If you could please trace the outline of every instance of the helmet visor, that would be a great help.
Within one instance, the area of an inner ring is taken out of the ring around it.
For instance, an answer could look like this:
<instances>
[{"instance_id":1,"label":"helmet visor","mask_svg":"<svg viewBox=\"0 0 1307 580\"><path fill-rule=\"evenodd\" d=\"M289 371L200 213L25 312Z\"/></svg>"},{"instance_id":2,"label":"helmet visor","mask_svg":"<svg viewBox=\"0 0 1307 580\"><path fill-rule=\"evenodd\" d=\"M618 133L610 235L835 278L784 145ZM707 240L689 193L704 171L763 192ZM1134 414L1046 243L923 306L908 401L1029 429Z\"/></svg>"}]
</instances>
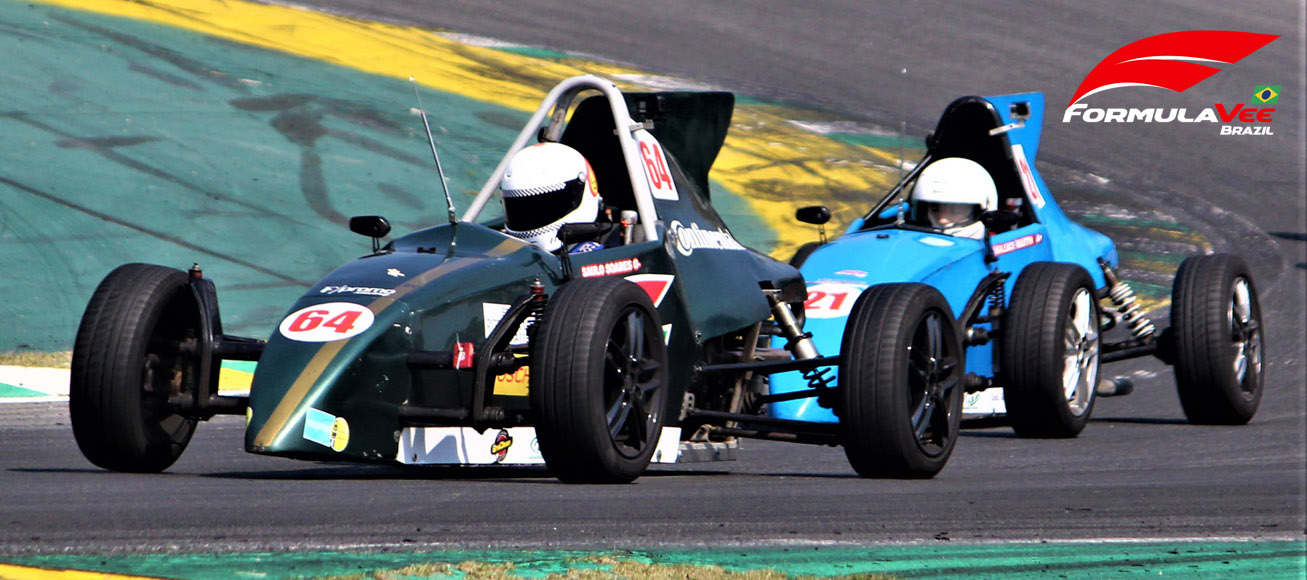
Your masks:
<instances>
[{"instance_id":1,"label":"helmet visor","mask_svg":"<svg viewBox=\"0 0 1307 580\"><path fill-rule=\"evenodd\" d=\"M933 224L939 227L954 227L967 225L975 220L975 211L977 206L970 204L936 203L932 202L927 204L930 218Z\"/></svg>"},{"instance_id":2,"label":"helmet visor","mask_svg":"<svg viewBox=\"0 0 1307 580\"><path fill-rule=\"evenodd\" d=\"M514 231L523 232L540 228L558 221L579 207L586 189L584 180L577 178L564 182L561 188L546 192L504 190L502 194L506 224L507 228Z\"/></svg>"}]
</instances>

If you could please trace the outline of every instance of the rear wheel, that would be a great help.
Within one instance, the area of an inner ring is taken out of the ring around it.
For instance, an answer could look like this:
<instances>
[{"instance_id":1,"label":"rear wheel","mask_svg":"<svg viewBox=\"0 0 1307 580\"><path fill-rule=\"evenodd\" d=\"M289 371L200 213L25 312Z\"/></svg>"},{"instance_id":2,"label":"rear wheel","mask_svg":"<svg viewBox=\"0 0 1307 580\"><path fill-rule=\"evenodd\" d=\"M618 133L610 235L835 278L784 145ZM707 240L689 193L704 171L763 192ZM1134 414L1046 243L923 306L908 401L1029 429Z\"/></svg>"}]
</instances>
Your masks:
<instances>
[{"instance_id":1,"label":"rear wheel","mask_svg":"<svg viewBox=\"0 0 1307 580\"><path fill-rule=\"evenodd\" d=\"M106 469L131 472L159 472L170 466L183 452L193 433L197 419L179 415L169 409L168 398L192 387L198 373L198 356L179 347L184 339L195 339L194 330L199 326L199 310L184 273L175 269L145 264L126 264L112 271L95 290L81 321L73 349L70 385L70 415L76 442L89 461Z\"/></svg>"},{"instance_id":2,"label":"rear wheel","mask_svg":"<svg viewBox=\"0 0 1307 580\"><path fill-rule=\"evenodd\" d=\"M931 478L946 465L959 434L965 365L958 330L949 306L938 290L920 283L876 285L864 292L854 305L844 331L839 372L840 396L840 433L845 452L852 466L862 477Z\"/></svg>"},{"instance_id":3,"label":"rear wheel","mask_svg":"<svg viewBox=\"0 0 1307 580\"><path fill-rule=\"evenodd\" d=\"M1099 370L1100 325L1099 310L1092 279L1084 269L1074 264L1042 262L1025 267L1015 285L1002 329L1000 366L1007 417L1018 436L1041 438L1069 438L1077 436L1087 424L1094 404Z\"/></svg>"},{"instance_id":4,"label":"rear wheel","mask_svg":"<svg viewBox=\"0 0 1307 580\"><path fill-rule=\"evenodd\" d=\"M1263 363L1263 336L1258 298L1249 269L1242 259L1228 255L1193 256L1182 263L1175 277L1171 311L1171 328L1175 349L1174 369L1179 397L1186 416L1192 424L1244 424L1251 420L1259 405L1264 382Z\"/></svg>"},{"instance_id":5,"label":"rear wheel","mask_svg":"<svg viewBox=\"0 0 1307 580\"><path fill-rule=\"evenodd\" d=\"M574 483L623 483L633 481L647 468L661 435L667 394L667 354L657 313L646 292L621 278L578 279L562 286L550 300L534 339L530 392L540 450L551 472L562 481Z\"/></svg>"}]
</instances>

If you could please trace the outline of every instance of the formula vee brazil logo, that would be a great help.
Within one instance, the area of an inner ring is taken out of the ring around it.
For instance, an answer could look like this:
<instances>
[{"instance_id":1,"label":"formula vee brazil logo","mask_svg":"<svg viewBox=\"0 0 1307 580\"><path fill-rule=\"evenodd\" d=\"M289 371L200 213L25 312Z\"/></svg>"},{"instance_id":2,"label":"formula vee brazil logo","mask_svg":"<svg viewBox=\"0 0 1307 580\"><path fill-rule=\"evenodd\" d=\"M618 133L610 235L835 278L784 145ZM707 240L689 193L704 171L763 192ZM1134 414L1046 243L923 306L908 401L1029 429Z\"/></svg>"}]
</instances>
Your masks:
<instances>
[{"instance_id":1,"label":"formula vee brazil logo","mask_svg":"<svg viewBox=\"0 0 1307 580\"><path fill-rule=\"evenodd\" d=\"M1222 70L1202 63L1234 64L1278 38L1274 35L1232 31L1204 30L1176 32L1149 37L1126 45L1106 57L1094 67L1081 83L1064 112L1063 123L1076 119L1090 123L1221 123L1220 135L1273 135L1271 128L1275 108L1265 106L1276 104L1280 93L1281 85L1258 85L1251 87L1251 97L1241 97L1246 103L1229 104L1217 103L1192 113L1186 108L1163 107L1143 108L1095 108L1079 101L1107 90L1135 86L1156 87L1182 92Z\"/></svg>"}]
</instances>

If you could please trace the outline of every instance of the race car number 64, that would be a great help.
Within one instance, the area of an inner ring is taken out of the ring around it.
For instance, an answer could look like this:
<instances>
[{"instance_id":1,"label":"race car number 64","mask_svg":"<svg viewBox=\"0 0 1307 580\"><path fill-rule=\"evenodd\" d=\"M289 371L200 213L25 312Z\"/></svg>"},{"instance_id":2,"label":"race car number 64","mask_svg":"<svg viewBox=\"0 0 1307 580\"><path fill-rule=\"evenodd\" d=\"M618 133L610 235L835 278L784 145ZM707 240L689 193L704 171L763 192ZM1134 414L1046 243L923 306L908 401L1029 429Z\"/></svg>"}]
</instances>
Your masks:
<instances>
[{"instance_id":1,"label":"race car number 64","mask_svg":"<svg viewBox=\"0 0 1307 580\"><path fill-rule=\"evenodd\" d=\"M305 307L288 315L279 326L280 333L290 339L303 342L327 342L346 339L358 335L371 326L374 320L374 314L367 308L357 304L345 302L333 302Z\"/></svg>"}]
</instances>

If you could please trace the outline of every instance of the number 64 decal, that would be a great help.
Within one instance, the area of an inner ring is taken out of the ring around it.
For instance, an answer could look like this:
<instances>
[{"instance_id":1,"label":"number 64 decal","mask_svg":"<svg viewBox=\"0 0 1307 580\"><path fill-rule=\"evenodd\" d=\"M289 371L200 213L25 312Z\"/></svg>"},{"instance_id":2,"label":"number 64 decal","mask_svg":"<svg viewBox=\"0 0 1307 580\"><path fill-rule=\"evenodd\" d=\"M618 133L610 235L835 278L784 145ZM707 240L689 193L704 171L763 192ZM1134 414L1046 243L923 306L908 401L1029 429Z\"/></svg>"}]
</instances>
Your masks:
<instances>
[{"instance_id":1,"label":"number 64 decal","mask_svg":"<svg viewBox=\"0 0 1307 580\"><path fill-rule=\"evenodd\" d=\"M279 330L282 335L290 339L303 342L327 342L346 339L360 334L373 324L374 314L367 308L357 304L345 302L332 302L305 307L290 314L279 324Z\"/></svg>"},{"instance_id":2,"label":"number 64 decal","mask_svg":"<svg viewBox=\"0 0 1307 580\"><path fill-rule=\"evenodd\" d=\"M664 150L654 137L646 131L641 130L636 133L639 154L644 171L651 193L655 198L674 201L679 199L678 193L667 162Z\"/></svg>"}]
</instances>

